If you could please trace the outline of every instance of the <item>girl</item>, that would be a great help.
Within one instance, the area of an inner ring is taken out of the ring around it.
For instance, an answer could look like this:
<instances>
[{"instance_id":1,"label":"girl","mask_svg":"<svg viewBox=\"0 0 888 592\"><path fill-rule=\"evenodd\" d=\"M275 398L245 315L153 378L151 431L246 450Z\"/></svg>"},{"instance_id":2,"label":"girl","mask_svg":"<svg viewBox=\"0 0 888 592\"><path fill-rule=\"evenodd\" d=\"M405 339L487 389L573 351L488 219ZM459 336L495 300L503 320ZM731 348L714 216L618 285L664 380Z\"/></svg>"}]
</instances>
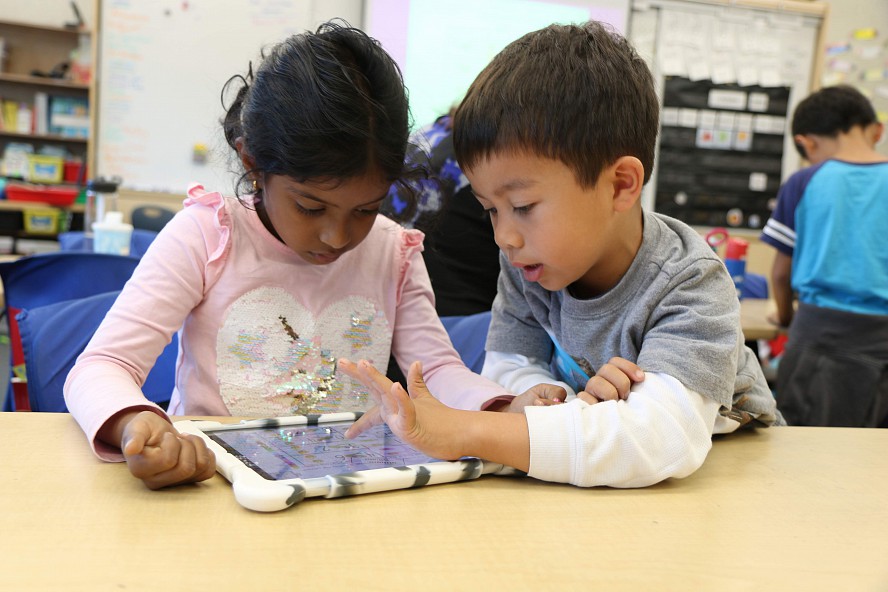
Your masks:
<instances>
[{"instance_id":1,"label":"girl","mask_svg":"<svg viewBox=\"0 0 888 592\"><path fill-rule=\"evenodd\" d=\"M407 102L399 69L379 45L361 31L338 24L323 24L316 32L292 36L270 50L255 73L246 77L223 121L224 135L245 169L236 199L205 191L201 185L190 186L184 209L161 232L66 380L65 400L100 458L127 461L130 471L152 489L206 479L215 471L214 457L199 439L177 433L165 412L145 398L139 389L155 359L178 330L180 346L175 387L168 412L172 415L223 416L267 416L369 409L367 391L336 368L337 357L365 358L384 365L392 352L402 368L414 359L422 361L429 385L455 394L444 402L465 409L479 409L508 392L465 369L435 314L430 283L421 256L422 233L403 228L376 214L391 185L402 178L409 127ZM543 385L519 398L515 404L548 404L563 394L560 388Z\"/></svg>"}]
</instances>

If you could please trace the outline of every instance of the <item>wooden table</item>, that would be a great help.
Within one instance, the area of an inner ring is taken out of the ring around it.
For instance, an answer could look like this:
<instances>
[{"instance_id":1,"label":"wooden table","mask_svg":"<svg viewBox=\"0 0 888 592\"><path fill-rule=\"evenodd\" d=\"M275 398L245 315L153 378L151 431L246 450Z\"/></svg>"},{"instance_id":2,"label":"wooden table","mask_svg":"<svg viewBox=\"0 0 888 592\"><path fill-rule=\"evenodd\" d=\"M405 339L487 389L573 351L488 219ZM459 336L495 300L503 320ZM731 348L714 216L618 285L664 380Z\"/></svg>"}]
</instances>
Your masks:
<instances>
[{"instance_id":1,"label":"wooden table","mask_svg":"<svg viewBox=\"0 0 888 592\"><path fill-rule=\"evenodd\" d=\"M648 590L653 591L888 590L888 430L821 428L777 428L718 437L704 466L691 477L637 490L589 489L504 477L333 500L309 500L282 513L256 514L238 506L227 483L218 475L203 484L150 492L121 465L96 461L71 416L60 414L4 413L0 415L0 455L3 465L0 493L0 589L5 590L378 590Z\"/></svg>"},{"instance_id":2,"label":"wooden table","mask_svg":"<svg viewBox=\"0 0 888 592\"><path fill-rule=\"evenodd\" d=\"M776 312L776 304L773 300L767 299L744 299L740 301L741 319L741 327L747 340L754 340L763 339L768 340L773 339L786 330L769 322L767 319L768 314Z\"/></svg>"}]
</instances>

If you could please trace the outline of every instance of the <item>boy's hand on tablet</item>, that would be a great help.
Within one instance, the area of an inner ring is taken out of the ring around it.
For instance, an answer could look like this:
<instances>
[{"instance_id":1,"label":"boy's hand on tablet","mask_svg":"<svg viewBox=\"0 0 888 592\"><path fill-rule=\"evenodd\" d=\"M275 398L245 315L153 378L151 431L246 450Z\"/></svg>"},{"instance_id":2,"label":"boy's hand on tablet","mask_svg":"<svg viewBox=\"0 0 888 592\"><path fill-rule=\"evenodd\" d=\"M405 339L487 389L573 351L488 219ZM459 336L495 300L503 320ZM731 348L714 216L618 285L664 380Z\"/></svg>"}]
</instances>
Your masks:
<instances>
[{"instance_id":1,"label":"boy's hand on tablet","mask_svg":"<svg viewBox=\"0 0 888 592\"><path fill-rule=\"evenodd\" d=\"M556 385L546 384L539 384L516 396L508 406L503 408L504 411L524 413L524 408L528 406L547 406L563 403L566 397L566 392L564 388Z\"/></svg>"},{"instance_id":2,"label":"boy's hand on tablet","mask_svg":"<svg viewBox=\"0 0 888 592\"><path fill-rule=\"evenodd\" d=\"M421 365L418 361L410 365L407 378L409 395L399 383L393 382L366 361L362 360L356 364L340 364L345 372L363 383L377 402L378 407L364 416L361 420L375 411L377 417L384 421L403 442L428 455L443 460L457 459L464 455L460 443L464 435L459 416L462 412L448 407L436 399L428 390L422 377ZM360 420L345 433L348 438L354 437L370 427L370 420L362 425Z\"/></svg>"},{"instance_id":3,"label":"boy's hand on tablet","mask_svg":"<svg viewBox=\"0 0 888 592\"><path fill-rule=\"evenodd\" d=\"M123 427L120 445L130 471L136 477L142 480L148 488L153 489L205 480L211 477L215 472L215 457L201 438L187 434L181 434L165 419L150 411L143 411L130 416Z\"/></svg>"},{"instance_id":4,"label":"boy's hand on tablet","mask_svg":"<svg viewBox=\"0 0 888 592\"><path fill-rule=\"evenodd\" d=\"M639 366L623 358L615 357L610 359L608 363L598 369L597 373L587 383L584 391L577 393L578 398L590 404L611 400L627 400L632 384L644 381L644 373Z\"/></svg>"}]
</instances>

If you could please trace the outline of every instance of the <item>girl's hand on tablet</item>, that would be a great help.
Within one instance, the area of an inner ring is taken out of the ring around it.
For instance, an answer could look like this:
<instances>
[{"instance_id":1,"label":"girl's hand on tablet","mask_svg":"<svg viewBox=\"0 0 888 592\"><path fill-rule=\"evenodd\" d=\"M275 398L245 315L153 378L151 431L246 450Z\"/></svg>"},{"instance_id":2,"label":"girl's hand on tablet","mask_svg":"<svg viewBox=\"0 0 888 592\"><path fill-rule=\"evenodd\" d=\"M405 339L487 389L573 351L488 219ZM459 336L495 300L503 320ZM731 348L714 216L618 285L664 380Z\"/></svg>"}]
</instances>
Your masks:
<instances>
[{"instance_id":1,"label":"girl's hand on tablet","mask_svg":"<svg viewBox=\"0 0 888 592\"><path fill-rule=\"evenodd\" d=\"M131 473L144 482L147 487L154 490L169 486L201 481L210 478L215 473L215 457L201 438L187 434L181 434L165 419L150 411L144 411L125 415L120 445Z\"/></svg>"}]
</instances>

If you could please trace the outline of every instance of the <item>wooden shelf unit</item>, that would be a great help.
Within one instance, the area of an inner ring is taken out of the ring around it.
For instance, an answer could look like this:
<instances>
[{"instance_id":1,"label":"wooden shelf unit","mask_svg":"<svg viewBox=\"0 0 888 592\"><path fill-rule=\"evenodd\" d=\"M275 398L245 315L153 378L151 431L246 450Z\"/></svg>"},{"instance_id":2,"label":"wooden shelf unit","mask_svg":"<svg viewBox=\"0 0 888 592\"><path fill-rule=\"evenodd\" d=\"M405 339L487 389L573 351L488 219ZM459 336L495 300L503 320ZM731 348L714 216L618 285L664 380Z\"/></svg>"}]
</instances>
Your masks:
<instances>
[{"instance_id":1,"label":"wooden shelf unit","mask_svg":"<svg viewBox=\"0 0 888 592\"><path fill-rule=\"evenodd\" d=\"M89 171L94 171L97 96L96 85L97 64L96 57L98 52L96 31L80 28L57 27L0 19L0 38L4 39L5 59L0 59L0 98L27 104L33 111L36 93L43 92L52 97L60 97L86 99L89 104L89 126L87 138L61 136L56 134L42 134L24 133L8 127L0 131L0 156L9 142L24 142L32 144L36 152L46 145L63 147L75 157L84 160ZM91 74L88 82L36 76L32 72L48 73L61 64L70 61L71 51L79 47L84 36L89 39L91 62Z\"/></svg>"}]
</instances>

